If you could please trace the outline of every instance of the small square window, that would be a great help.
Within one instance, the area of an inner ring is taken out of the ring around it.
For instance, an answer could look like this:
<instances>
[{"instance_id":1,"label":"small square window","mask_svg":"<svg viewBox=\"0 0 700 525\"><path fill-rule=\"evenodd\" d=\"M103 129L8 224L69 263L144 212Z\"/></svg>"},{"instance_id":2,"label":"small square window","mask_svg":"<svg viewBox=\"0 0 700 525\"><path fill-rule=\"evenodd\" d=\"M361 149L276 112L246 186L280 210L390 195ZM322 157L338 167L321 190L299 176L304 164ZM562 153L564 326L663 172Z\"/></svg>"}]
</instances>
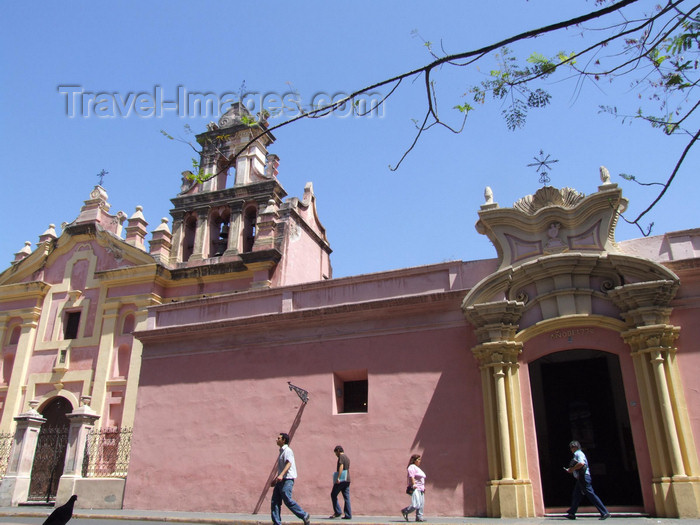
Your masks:
<instances>
[{"instance_id":1,"label":"small square window","mask_svg":"<svg viewBox=\"0 0 700 525\"><path fill-rule=\"evenodd\" d=\"M355 370L335 372L333 380L335 399L335 408L334 413L368 413L368 378L367 369L363 370Z\"/></svg>"},{"instance_id":2,"label":"small square window","mask_svg":"<svg viewBox=\"0 0 700 525\"><path fill-rule=\"evenodd\" d=\"M367 412L368 398L368 380L359 380L357 381L346 381L343 385L343 412L348 413Z\"/></svg>"},{"instance_id":3,"label":"small square window","mask_svg":"<svg viewBox=\"0 0 700 525\"><path fill-rule=\"evenodd\" d=\"M64 334L64 339L76 339L78 335L78 330L81 316L81 312L68 312L65 317Z\"/></svg>"}]
</instances>

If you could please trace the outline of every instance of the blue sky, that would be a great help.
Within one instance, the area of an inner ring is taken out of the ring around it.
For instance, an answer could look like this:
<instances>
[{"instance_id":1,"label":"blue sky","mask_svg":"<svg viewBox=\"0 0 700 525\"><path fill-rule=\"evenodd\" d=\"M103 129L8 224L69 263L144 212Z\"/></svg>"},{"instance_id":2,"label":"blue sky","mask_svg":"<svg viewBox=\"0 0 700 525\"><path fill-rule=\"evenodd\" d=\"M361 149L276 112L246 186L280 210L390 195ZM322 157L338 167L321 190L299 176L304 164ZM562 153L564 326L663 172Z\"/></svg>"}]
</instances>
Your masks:
<instances>
[{"instance_id":1,"label":"blue sky","mask_svg":"<svg viewBox=\"0 0 700 525\"><path fill-rule=\"evenodd\" d=\"M159 89L166 100L174 99L179 86L189 92L238 93L243 83L249 92L284 94L293 88L306 104L322 94L345 93L425 64L431 59L414 31L451 53L480 47L517 33L593 10L594 2L561 0L464 2L365 1L355 2L190 2L164 1L140 2L3 3L4 32L0 33L1 100L0 153L5 162L0 205L0 256L7 265L26 240L35 243L50 223L72 222L104 168L109 172L104 182L113 211L133 212L141 204L151 232L169 212L171 199L179 191L181 171L190 168L192 153L186 145L163 138L160 129L183 137L185 123L198 133L217 116L181 118L175 110L164 110L161 115L95 116L66 116L66 97L58 86L76 86L84 92L117 94L124 99ZM277 142L269 149L280 157L279 180L290 196L301 196L307 180L314 184L319 214L334 252L331 260L337 277L461 259L470 260L496 256L488 240L473 229L487 184L501 206L507 206L541 186L531 163L541 150L559 161L551 172L552 186L569 186L588 194L598 189L598 167L605 164L630 200L630 215L645 209L656 192L620 180L617 173L631 173L646 181L666 179L688 139L665 136L643 124L628 125L598 112L600 103L636 111L627 78L615 84L558 82L548 86L554 96L551 107L532 113L525 129L513 132L506 129L498 102L479 106L459 136L438 128L426 133L396 173L389 170L415 137L413 121L424 117L423 81L405 82L380 115L365 119L335 116L293 124L276 132ZM660 205L649 215L656 233L697 227L700 192L696 183L700 150L696 147ZM486 60L479 70L444 68L435 74L441 115L455 124L460 120L453 106L462 102L466 87L479 82L494 64ZM579 31L571 30L513 47L517 53L570 51L582 45ZM635 228L619 225L617 240L640 236Z\"/></svg>"}]
</instances>

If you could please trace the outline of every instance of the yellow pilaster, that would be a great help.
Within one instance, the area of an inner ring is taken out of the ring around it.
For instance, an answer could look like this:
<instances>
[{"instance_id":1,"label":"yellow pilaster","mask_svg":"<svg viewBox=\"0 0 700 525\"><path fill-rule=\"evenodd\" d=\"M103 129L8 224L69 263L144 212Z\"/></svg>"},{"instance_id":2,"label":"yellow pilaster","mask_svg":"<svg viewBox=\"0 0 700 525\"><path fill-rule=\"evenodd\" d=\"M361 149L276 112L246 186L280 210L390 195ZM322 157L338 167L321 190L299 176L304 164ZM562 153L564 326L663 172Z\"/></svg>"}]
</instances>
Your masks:
<instances>
[{"instance_id":1,"label":"yellow pilaster","mask_svg":"<svg viewBox=\"0 0 700 525\"><path fill-rule=\"evenodd\" d=\"M13 432L15 424L14 418L20 414L23 395L22 387L26 382L27 371L36 338L41 309L36 307L18 312L22 318L21 333L18 343L4 408L0 422L0 432Z\"/></svg>"},{"instance_id":2,"label":"yellow pilaster","mask_svg":"<svg viewBox=\"0 0 700 525\"><path fill-rule=\"evenodd\" d=\"M628 327L622 334L623 339L630 347L635 369L652 467L652 488L657 517L700 518L700 470L678 368L675 343L680 334L680 328L669 323L671 312L669 305L677 290L677 282L666 280L631 284L619 287L610 293L611 297L619 307Z\"/></svg>"},{"instance_id":3,"label":"yellow pilaster","mask_svg":"<svg viewBox=\"0 0 700 525\"><path fill-rule=\"evenodd\" d=\"M664 324L633 328L624 333L623 337L632 349L646 430L650 449L653 479L652 484L657 516L679 518L700 517L700 472L681 385L675 357L676 350L674 343L681 331L678 327Z\"/></svg>"},{"instance_id":4,"label":"yellow pilaster","mask_svg":"<svg viewBox=\"0 0 700 525\"><path fill-rule=\"evenodd\" d=\"M98 355L91 393L91 398L90 406L98 415L102 416L104 412L106 400L106 387L112 365L114 358L114 339L119 311L119 304L110 304L105 306L103 311Z\"/></svg>"},{"instance_id":5,"label":"yellow pilaster","mask_svg":"<svg viewBox=\"0 0 700 525\"><path fill-rule=\"evenodd\" d=\"M522 304L511 301L470 306L465 309L465 314L476 327L477 337L480 343L471 349L482 370L482 385L484 396L485 421L490 480L487 485L487 514L492 517L522 518L534 516L534 499L532 485L528 475L527 458L524 446L524 430L520 390L518 356L522 353L522 344L513 340L516 332Z\"/></svg>"}]
</instances>

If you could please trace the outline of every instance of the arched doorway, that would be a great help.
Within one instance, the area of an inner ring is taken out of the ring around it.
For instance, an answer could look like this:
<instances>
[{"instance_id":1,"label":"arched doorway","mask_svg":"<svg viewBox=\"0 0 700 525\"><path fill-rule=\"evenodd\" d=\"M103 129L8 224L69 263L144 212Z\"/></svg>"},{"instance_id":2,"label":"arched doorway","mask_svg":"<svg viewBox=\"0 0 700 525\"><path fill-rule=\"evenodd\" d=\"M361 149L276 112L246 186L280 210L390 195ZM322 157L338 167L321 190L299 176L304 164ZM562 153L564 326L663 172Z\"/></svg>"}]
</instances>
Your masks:
<instances>
[{"instance_id":1,"label":"arched doorway","mask_svg":"<svg viewBox=\"0 0 700 525\"><path fill-rule=\"evenodd\" d=\"M642 510L643 502L629 418L618 357L613 354L595 350L578 349L549 354L528 364L536 428L542 489L545 508L552 509L569 506L573 482L563 469L572 458L567 444L574 439L580 441L589 461L595 490L607 506Z\"/></svg>"},{"instance_id":2,"label":"arched doorway","mask_svg":"<svg viewBox=\"0 0 700 525\"><path fill-rule=\"evenodd\" d=\"M47 421L42 425L39 434L32 470L28 500L50 502L55 500L60 478L63 473L69 427L69 419L65 416L73 410L72 404L65 398L58 396L46 403L40 412Z\"/></svg>"}]
</instances>

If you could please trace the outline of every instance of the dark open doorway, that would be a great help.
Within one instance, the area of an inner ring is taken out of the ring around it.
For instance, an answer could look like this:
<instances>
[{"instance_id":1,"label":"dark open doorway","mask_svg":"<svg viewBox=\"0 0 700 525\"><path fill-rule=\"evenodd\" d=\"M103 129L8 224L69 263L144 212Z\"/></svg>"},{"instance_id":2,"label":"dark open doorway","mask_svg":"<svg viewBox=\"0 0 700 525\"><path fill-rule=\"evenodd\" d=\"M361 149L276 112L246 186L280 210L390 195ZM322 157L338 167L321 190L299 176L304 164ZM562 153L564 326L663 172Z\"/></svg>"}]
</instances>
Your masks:
<instances>
[{"instance_id":1,"label":"dark open doorway","mask_svg":"<svg viewBox=\"0 0 700 525\"><path fill-rule=\"evenodd\" d=\"M545 508L569 507L574 480L561 468L568 465L571 457L567 444L572 440L579 440L588 459L595 490L607 506L642 507L643 503L629 419L618 357L605 352L592 350L571 350L547 355L529 364L529 370L536 427L542 488Z\"/></svg>"}]
</instances>

